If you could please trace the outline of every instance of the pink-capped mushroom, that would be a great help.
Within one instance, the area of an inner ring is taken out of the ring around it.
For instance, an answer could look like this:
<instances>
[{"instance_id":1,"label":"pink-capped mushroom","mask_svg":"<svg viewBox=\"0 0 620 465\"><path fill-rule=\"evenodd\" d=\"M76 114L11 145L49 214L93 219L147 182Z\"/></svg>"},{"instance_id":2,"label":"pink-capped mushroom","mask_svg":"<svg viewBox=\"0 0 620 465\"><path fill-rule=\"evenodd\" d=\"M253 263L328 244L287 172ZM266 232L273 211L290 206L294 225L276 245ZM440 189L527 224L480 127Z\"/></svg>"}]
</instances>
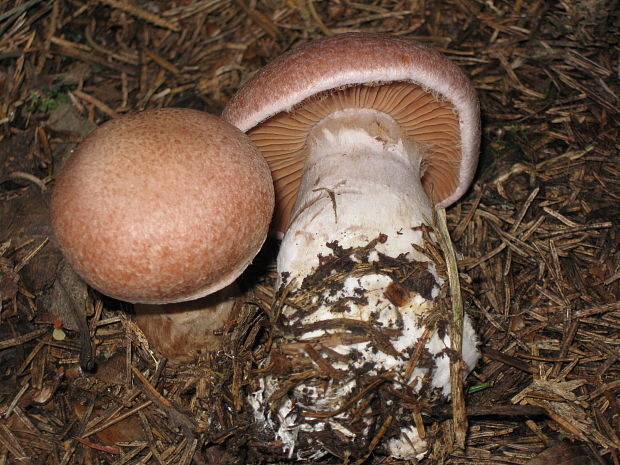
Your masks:
<instances>
[{"instance_id":1,"label":"pink-capped mushroom","mask_svg":"<svg viewBox=\"0 0 620 465\"><path fill-rule=\"evenodd\" d=\"M273 209L273 185L265 160L246 135L216 116L190 109L166 108L135 113L109 121L97 128L77 146L57 178L51 202L52 225L61 249L77 273L90 285L104 294L126 302L151 304L166 304L196 300L229 286L251 262L265 240ZM164 324L143 324L152 340L166 341L165 332L178 334L188 322L188 314L179 303L174 308L160 307L162 312L172 309ZM195 303L187 306L196 333L211 334L216 327L213 319L201 318ZM173 343L174 350L160 342L158 349L165 354L176 353L187 356L198 347ZM220 321L226 321L227 313L221 312ZM140 315L141 321L148 321L148 316ZM210 307L221 305L221 299ZM200 337L190 339L198 344Z\"/></svg>"},{"instance_id":2,"label":"pink-capped mushroom","mask_svg":"<svg viewBox=\"0 0 620 465\"><path fill-rule=\"evenodd\" d=\"M276 211L272 229L283 237L277 263L281 286L288 286L289 297L302 289L307 307L284 306L281 318L283 354L291 363L317 370L291 388L286 378L268 372L249 399L261 428L280 441L286 454L312 460L328 453L343 455L370 440L387 416L394 419L384 438L384 451L391 456L407 460L422 456L427 449L401 399L414 394L425 400L434 395L450 396L449 356L450 341L447 332L426 326L436 306L435 301L445 283L427 257L418 251L424 244L421 228L431 221L435 204L450 205L467 191L477 166L480 135L479 105L474 87L458 67L438 52L407 39L379 34L349 33L318 40L295 48L258 71L233 97L224 110L223 117L249 135L270 165L276 192ZM463 360L470 371L478 360L477 338L468 317L464 318ZM368 379L390 379L389 386L396 394L372 402L357 395L367 387ZM416 279L406 285L378 269L397 260L416 270ZM354 270L334 288L337 272L326 273L325 265L339 260ZM356 333L362 328L389 329L384 345ZM321 268L323 285L318 285L313 298L308 288ZM412 367L416 346L425 360ZM362 258L354 253L370 244L374 247ZM404 286L405 299L394 295ZM364 273L355 265L368 264Z\"/></svg>"}]
</instances>

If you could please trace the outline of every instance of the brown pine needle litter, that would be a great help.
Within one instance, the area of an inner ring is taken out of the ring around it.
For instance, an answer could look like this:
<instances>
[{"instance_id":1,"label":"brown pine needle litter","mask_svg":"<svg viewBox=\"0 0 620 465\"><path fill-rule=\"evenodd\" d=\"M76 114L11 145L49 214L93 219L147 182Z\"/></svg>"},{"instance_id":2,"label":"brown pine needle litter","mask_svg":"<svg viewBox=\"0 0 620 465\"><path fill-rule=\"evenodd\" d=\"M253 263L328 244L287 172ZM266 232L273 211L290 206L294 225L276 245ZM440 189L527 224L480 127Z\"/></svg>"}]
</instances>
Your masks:
<instances>
[{"instance_id":1,"label":"brown pine needle litter","mask_svg":"<svg viewBox=\"0 0 620 465\"><path fill-rule=\"evenodd\" d=\"M218 114L236 89L259 68L293 46L327 35L351 31L384 32L412 38L439 49L463 68L479 91L483 124L482 156L474 187L457 205L438 215L439 228L425 252L433 262L445 265L451 292L446 309L455 335L463 310L475 320L484 359L465 381L453 383L452 404L412 407L412 420L431 446L421 464L620 464L620 206L620 23L617 0L513 1L449 0L197 0L168 1L104 0L8 0L0 2L0 464L127 464L134 465L283 463L276 443L265 443L252 434L253 418L245 397L259 374L288 368L281 365L261 366L277 337L277 317L285 300L302 306L304 294L274 289L277 244L270 242L243 278L245 293L221 334L225 345L219 352L204 351L193 364L166 363L131 322L131 307L87 290L63 264L48 221L48 198L56 176L71 149L98 124L129 111L166 106L190 107ZM386 414L356 457L337 450L319 461L326 464L398 464L380 453L382 438L397 420ZM339 372L308 345L288 348L304 355L312 369L295 371L287 380L293 385L318 372L337 379ZM367 326L349 332L390 353L390 332ZM355 421L380 381L347 404ZM91 352L97 370L88 373L79 366ZM452 380L459 380L460 360L454 356ZM64 341L53 338L54 327L65 333Z\"/></svg>"}]
</instances>

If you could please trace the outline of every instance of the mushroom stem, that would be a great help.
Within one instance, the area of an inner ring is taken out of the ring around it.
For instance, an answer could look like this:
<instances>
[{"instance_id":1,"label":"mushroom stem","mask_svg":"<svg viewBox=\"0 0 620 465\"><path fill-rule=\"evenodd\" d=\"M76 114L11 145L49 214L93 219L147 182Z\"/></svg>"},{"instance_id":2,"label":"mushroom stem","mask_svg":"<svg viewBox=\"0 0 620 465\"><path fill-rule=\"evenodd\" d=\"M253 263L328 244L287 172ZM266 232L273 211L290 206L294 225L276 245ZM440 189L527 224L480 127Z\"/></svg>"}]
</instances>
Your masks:
<instances>
[{"instance_id":1,"label":"mushroom stem","mask_svg":"<svg viewBox=\"0 0 620 465\"><path fill-rule=\"evenodd\" d=\"M236 304L240 304L241 289L236 281L214 293L196 300L165 304L134 304L137 325L146 337L150 345L166 358L180 363L193 361L200 349L214 351L221 349L224 339L222 332Z\"/></svg>"},{"instance_id":2,"label":"mushroom stem","mask_svg":"<svg viewBox=\"0 0 620 465\"><path fill-rule=\"evenodd\" d=\"M433 314L444 282L429 259L414 247L425 245L421 227L432 219L432 205L421 184L424 167L424 147L408 139L390 116L374 110L357 109L336 112L319 122L310 133L307 144L308 156L296 204L278 256L278 272L284 286L294 279L288 299L300 303L284 306L281 317L282 352L292 361L296 375L305 373L303 381L290 388L291 374L267 376L250 399L260 422L269 426L291 456L296 448L316 450L313 460L332 450L324 432L331 431L351 447L360 446L379 426L377 417L394 424L386 434L388 455L408 460L421 457L428 447L411 420L411 410L421 392L450 396L450 339L441 318ZM472 368L478 359L477 338L467 317L464 323L463 361ZM409 408L402 408L403 399L411 399ZM277 404L265 405L266 400L278 399ZM284 398L281 394L283 389L289 390ZM369 385L379 389L371 393Z\"/></svg>"},{"instance_id":3,"label":"mushroom stem","mask_svg":"<svg viewBox=\"0 0 620 465\"><path fill-rule=\"evenodd\" d=\"M326 244L336 240L341 247L360 247L381 234L387 235L389 239L386 243L377 245L377 250L394 257L404 252L421 261L423 257L412 249L411 243L422 245L422 232L412 229L427 223L432 216L432 205L421 185L421 171L423 167L423 148L407 139L397 123L385 113L366 109L342 110L324 119L310 133L307 144L309 152L296 203L291 216L291 223L284 237L278 258L278 272L289 272L292 277L303 278L318 266L318 254L330 254Z\"/></svg>"}]
</instances>

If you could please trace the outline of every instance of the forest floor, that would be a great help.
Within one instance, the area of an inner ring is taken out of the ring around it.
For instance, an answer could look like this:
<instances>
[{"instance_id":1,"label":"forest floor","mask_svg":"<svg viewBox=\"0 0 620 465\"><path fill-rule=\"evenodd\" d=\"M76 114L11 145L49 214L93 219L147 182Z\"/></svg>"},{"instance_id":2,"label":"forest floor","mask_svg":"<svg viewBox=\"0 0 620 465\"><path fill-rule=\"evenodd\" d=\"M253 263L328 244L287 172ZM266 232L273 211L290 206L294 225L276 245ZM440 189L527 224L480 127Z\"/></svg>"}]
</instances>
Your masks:
<instances>
[{"instance_id":1,"label":"forest floor","mask_svg":"<svg viewBox=\"0 0 620 465\"><path fill-rule=\"evenodd\" d=\"M482 360L465 382L469 429L464 450L454 445L450 407L432 412L424 421L431 448L421 464L620 464L620 80L620 3L616 0L453 0L262 0L138 1L118 0L19 0L0 3L0 464L214 464L273 463L277 460L255 445L244 395L252 375L255 346L231 343L226 354L206 353L194 364L156 363L132 323L128 306L86 290L66 266L52 236L48 212L49 194L60 166L75 145L98 124L131 111L167 106L189 107L217 114L248 76L286 50L319 37L350 31L384 32L414 39L441 51L464 69L478 90L482 114L482 154L475 183L466 196L448 210L448 226L458 251L467 311L475 321L481 341ZM273 299L275 241L270 243L248 273L249 286L242 312L229 328L230 340L260 342L243 336L262 320ZM402 463L376 452L357 463ZM321 463L356 463L334 455L323 458ZM89 353L96 365L94 373L83 369ZM75 310L75 301L84 302L86 316Z\"/></svg>"}]
</instances>

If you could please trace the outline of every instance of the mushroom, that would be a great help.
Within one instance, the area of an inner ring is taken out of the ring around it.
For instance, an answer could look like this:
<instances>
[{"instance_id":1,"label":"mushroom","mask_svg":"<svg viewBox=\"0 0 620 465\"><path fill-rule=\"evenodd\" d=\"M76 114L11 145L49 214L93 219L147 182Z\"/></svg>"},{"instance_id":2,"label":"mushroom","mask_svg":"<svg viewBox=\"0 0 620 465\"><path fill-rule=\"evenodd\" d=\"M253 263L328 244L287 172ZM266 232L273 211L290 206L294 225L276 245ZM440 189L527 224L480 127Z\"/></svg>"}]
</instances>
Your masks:
<instances>
[{"instance_id":1,"label":"mushroom","mask_svg":"<svg viewBox=\"0 0 620 465\"><path fill-rule=\"evenodd\" d=\"M249 401L260 426L282 443L285 454L313 460L329 452L346 457L389 424L384 434L384 451L395 458L410 459L423 455L427 445L411 420L412 403L419 406L435 395L445 398L450 394L449 357L450 341L446 331L431 323L445 282L424 252L424 228L433 218L433 204L451 205L468 189L477 165L480 133L479 106L474 88L461 70L440 53L403 38L370 33L349 33L318 40L291 50L257 72L227 104L222 117L248 134L270 165L276 193L276 211L272 228L283 237L277 263L280 289L292 305L284 305L279 321L280 346L276 346ZM467 316L464 322L462 357L469 373L479 358L476 335ZM288 365L286 376L266 367Z\"/></svg>"},{"instance_id":2,"label":"mushroom","mask_svg":"<svg viewBox=\"0 0 620 465\"><path fill-rule=\"evenodd\" d=\"M95 130L78 145L57 178L51 201L51 213L54 232L62 251L78 274L91 286L108 296L133 303L158 304L193 301L231 285L253 259L265 240L273 208L273 185L265 160L246 135L218 117L191 109L167 108L130 114L107 122ZM189 324L194 325L193 332L208 335L228 318L225 312L214 318L201 318L201 312L193 311L205 301L172 308L161 305L160 311L174 310L166 317L167 324L148 324L153 312L152 307L145 307L140 316L149 339L161 342L158 348L165 354L188 355L198 348L187 344L181 347L175 341L167 348L165 333L176 334ZM222 310L221 300L231 299L230 293L205 306L217 312ZM223 308L230 312L232 301ZM193 337L192 342L199 343L201 337Z\"/></svg>"}]
</instances>

